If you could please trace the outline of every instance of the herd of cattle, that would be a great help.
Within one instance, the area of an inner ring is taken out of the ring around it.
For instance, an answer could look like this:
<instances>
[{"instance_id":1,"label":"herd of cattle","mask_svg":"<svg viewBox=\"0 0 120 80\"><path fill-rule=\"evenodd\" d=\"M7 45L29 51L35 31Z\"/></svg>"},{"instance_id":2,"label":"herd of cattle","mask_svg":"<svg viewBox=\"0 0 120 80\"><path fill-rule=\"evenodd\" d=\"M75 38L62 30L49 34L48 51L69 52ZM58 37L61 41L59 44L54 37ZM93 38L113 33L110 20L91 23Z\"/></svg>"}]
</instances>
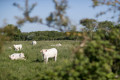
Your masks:
<instances>
[{"instance_id":1,"label":"herd of cattle","mask_svg":"<svg viewBox=\"0 0 120 80\"><path fill-rule=\"evenodd\" d=\"M40 51L42 54L44 60L47 64L49 58L54 58L56 62L57 58L57 54L58 52L56 48L52 48L50 49L43 49ZM25 57L24 53L14 53L10 55L9 54L9 58L12 60L26 60ZM18 45L13 45L13 46L15 50L16 51L20 51L22 48L22 44L16 44ZM36 45L38 43L36 41L32 41L32 45ZM51 45L52 46L62 46L60 43L59 44Z\"/></svg>"}]
</instances>

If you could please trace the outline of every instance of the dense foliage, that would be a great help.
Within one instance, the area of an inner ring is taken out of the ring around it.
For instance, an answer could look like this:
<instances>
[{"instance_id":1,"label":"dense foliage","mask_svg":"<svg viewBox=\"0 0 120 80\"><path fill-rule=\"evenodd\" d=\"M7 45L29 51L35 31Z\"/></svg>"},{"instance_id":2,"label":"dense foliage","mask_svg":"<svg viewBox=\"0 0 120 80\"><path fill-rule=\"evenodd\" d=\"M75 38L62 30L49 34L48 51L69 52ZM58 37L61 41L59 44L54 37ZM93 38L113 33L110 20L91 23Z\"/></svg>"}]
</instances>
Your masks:
<instances>
[{"instance_id":1,"label":"dense foliage","mask_svg":"<svg viewBox=\"0 0 120 80\"><path fill-rule=\"evenodd\" d=\"M80 32L65 32L51 31L37 31L35 32L25 33L25 32L14 35L11 37L14 37L13 40L18 41L24 41L28 40L26 41L31 40L38 40L36 41L43 40L77 40L81 38L77 36L81 34ZM75 35L72 35L73 34Z\"/></svg>"},{"instance_id":2,"label":"dense foliage","mask_svg":"<svg viewBox=\"0 0 120 80\"><path fill-rule=\"evenodd\" d=\"M43 77L40 77L40 79L49 80L84 80L120 80L120 45L120 26L118 25L112 25L114 24L108 21L104 21L106 22L100 22L97 27L97 29L92 32L92 38L89 34L88 35L89 31L83 32L83 38L84 38L80 45L74 49L73 53L75 54L74 57L74 58L71 64L63 67L62 68L58 67L51 71L47 71ZM102 23L105 26L101 26ZM53 76L55 77L52 77Z\"/></svg>"},{"instance_id":3,"label":"dense foliage","mask_svg":"<svg viewBox=\"0 0 120 80\"><path fill-rule=\"evenodd\" d=\"M2 52L2 48L3 48L4 41L13 40L15 35L19 34L20 33L22 32L15 26L11 24L7 24L9 25L4 26L4 28L0 28L0 54Z\"/></svg>"}]
</instances>

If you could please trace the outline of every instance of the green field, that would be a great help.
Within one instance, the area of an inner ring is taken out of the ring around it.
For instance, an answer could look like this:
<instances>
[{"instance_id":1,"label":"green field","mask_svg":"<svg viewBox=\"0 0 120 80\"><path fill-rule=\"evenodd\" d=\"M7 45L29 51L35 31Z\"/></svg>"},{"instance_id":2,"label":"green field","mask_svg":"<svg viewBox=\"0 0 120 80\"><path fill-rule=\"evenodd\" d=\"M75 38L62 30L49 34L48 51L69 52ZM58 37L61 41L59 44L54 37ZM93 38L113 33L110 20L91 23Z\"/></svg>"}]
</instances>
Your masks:
<instances>
[{"instance_id":1,"label":"green field","mask_svg":"<svg viewBox=\"0 0 120 80\"><path fill-rule=\"evenodd\" d=\"M48 70L52 70L55 68L53 67L60 66L65 66L71 63L72 59L72 53L73 47L74 47L78 44L80 43L77 41L37 41L37 45L31 45L31 42L33 41L13 41L11 42L6 42L4 46L4 51L1 55L0 53L0 80L39 80L39 76L40 77ZM42 56L40 52L41 49L46 49L53 48L53 47L57 49L58 51L58 55L57 62L54 62L54 59L49 59L49 61L46 65L46 63L42 61ZM26 60L10 60L8 56L14 53L20 53L18 52L23 52L25 55ZM22 44L23 46L22 50L17 52L13 48L13 44ZM63 45L59 47L55 46L49 46L52 45L60 43ZM12 49L9 49L9 47L12 47Z\"/></svg>"}]
</instances>

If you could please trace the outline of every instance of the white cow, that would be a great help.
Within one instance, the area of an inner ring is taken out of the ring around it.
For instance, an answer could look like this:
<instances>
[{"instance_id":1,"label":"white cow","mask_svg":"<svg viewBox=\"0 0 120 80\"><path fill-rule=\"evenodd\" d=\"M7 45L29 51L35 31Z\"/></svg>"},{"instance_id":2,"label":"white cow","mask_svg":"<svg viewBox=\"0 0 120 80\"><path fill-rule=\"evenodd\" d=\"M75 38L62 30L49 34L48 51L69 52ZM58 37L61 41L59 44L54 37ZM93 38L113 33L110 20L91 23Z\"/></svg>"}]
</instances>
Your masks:
<instances>
[{"instance_id":1,"label":"white cow","mask_svg":"<svg viewBox=\"0 0 120 80\"><path fill-rule=\"evenodd\" d=\"M12 49L12 47L7 47L10 49Z\"/></svg>"},{"instance_id":2,"label":"white cow","mask_svg":"<svg viewBox=\"0 0 120 80\"><path fill-rule=\"evenodd\" d=\"M52 48L50 49L43 49L39 52L42 52L44 61L47 63L48 62L48 58L53 58L54 57L56 62L57 58L57 49L56 48Z\"/></svg>"},{"instance_id":3,"label":"white cow","mask_svg":"<svg viewBox=\"0 0 120 80\"><path fill-rule=\"evenodd\" d=\"M62 44L58 43L60 44L56 44L56 46L62 46Z\"/></svg>"},{"instance_id":4,"label":"white cow","mask_svg":"<svg viewBox=\"0 0 120 80\"><path fill-rule=\"evenodd\" d=\"M16 60L20 59L25 60L24 57L25 59L24 53L14 53L8 57L12 60Z\"/></svg>"},{"instance_id":5,"label":"white cow","mask_svg":"<svg viewBox=\"0 0 120 80\"><path fill-rule=\"evenodd\" d=\"M22 49L22 44L17 44L19 45L13 45L15 50L18 51Z\"/></svg>"},{"instance_id":6,"label":"white cow","mask_svg":"<svg viewBox=\"0 0 120 80\"><path fill-rule=\"evenodd\" d=\"M58 43L60 44L52 45L50 46L62 46L62 44Z\"/></svg>"},{"instance_id":7,"label":"white cow","mask_svg":"<svg viewBox=\"0 0 120 80\"><path fill-rule=\"evenodd\" d=\"M36 41L32 41L32 45L36 45L38 43Z\"/></svg>"}]
</instances>

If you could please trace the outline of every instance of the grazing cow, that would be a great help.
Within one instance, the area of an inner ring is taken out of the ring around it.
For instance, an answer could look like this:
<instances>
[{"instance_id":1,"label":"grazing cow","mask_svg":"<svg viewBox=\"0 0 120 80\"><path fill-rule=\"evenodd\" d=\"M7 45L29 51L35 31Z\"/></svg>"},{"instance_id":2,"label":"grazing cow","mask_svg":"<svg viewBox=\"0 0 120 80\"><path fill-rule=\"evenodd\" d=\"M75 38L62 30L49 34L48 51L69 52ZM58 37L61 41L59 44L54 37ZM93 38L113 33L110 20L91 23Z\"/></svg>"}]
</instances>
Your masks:
<instances>
[{"instance_id":1,"label":"grazing cow","mask_svg":"<svg viewBox=\"0 0 120 80\"><path fill-rule=\"evenodd\" d=\"M22 44L17 44L19 45L13 45L16 52L17 51L18 51L22 49Z\"/></svg>"},{"instance_id":2,"label":"grazing cow","mask_svg":"<svg viewBox=\"0 0 120 80\"><path fill-rule=\"evenodd\" d=\"M8 57L12 60L19 60L17 59L25 60L24 57L25 59L24 53L14 53Z\"/></svg>"},{"instance_id":3,"label":"grazing cow","mask_svg":"<svg viewBox=\"0 0 120 80\"><path fill-rule=\"evenodd\" d=\"M12 49L12 47L7 47L10 49Z\"/></svg>"},{"instance_id":4,"label":"grazing cow","mask_svg":"<svg viewBox=\"0 0 120 80\"><path fill-rule=\"evenodd\" d=\"M58 43L60 44L56 44L56 46L62 46L62 44Z\"/></svg>"},{"instance_id":5,"label":"grazing cow","mask_svg":"<svg viewBox=\"0 0 120 80\"><path fill-rule=\"evenodd\" d=\"M56 62L57 58L57 49L56 48L52 48L50 49L43 49L39 52L42 52L44 61L47 63L48 62L48 58L53 58L54 57Z\"/></svg>"},{"instance_id":6,"label":"grazing cow","mask_svg":"<svg viewBox=\"0 0 120 80\"><path fill-rule=\"evenodd\" d=\"M38 43L36 41L32 41L32 45L36 45Z\"/></svg>"},{"instance_id":7,"label":"grazing cow","mask_svg":"<svg viewBox=\"0 0 120 80\"><path fill-rule=\"evenodd\" d=\"M58 43L60 44L52 45L50 46L62 46L62 44Z\"/></svg>"}]
</instances>

